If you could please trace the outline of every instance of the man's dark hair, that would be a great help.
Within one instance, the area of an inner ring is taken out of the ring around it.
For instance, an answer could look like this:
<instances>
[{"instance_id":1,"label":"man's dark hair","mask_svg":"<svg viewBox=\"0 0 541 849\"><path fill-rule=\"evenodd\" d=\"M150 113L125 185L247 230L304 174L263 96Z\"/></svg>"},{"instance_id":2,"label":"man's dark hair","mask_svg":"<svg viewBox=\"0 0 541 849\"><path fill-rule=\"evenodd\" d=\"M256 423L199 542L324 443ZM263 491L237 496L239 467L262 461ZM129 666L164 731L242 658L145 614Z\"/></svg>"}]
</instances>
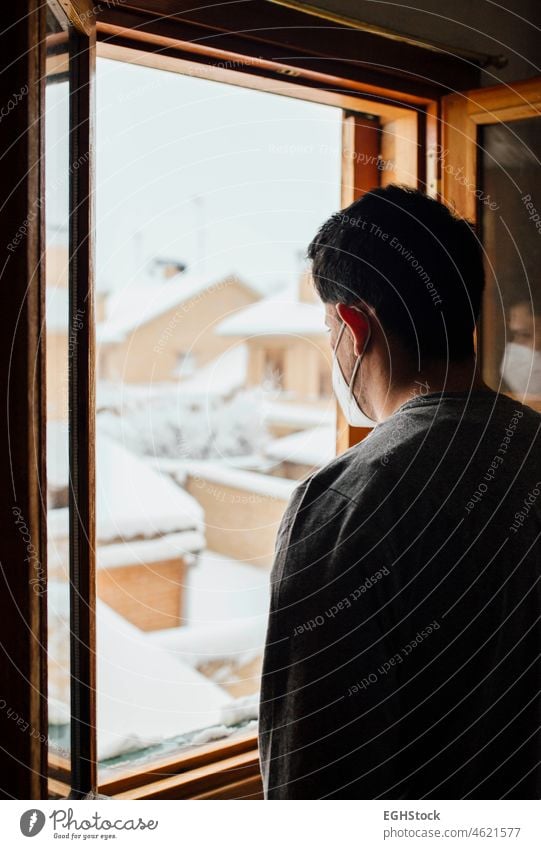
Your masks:
<instances>
[{"instance_id":1,"label":"man's dark hair","mask_svg":"<svg viewBox=\"0 0 541 849\"><path fill-rule=\"evenodd\" d=\"M473 333L479 313L484 282L482 250L474 230L468 222L455 216L447 207L420 192L393 185L385 188L372 190L324 223L308 248L315 286L322 302L352 305L362 301L373 307L384 331L401 343L404 348L422 360L443 359L462 360L473 354Z\"/></svg>"}]
</instances>

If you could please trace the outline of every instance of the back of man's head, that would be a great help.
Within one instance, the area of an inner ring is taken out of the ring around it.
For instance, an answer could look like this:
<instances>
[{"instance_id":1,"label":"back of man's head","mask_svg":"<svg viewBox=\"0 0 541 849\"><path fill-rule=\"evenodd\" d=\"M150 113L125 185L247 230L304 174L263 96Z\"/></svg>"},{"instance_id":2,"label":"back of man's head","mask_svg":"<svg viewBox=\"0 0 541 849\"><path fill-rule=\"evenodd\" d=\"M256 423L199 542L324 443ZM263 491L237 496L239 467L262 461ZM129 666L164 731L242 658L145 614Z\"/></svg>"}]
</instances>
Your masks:
<instances>
[{"instance_id":1,"label":"back of man's head","mask_svg":"<svg viewBox=\"0 0 541 849\"><path fill-rule=\"evenodd\" d=\"M484 282L482 248L470 223L453 215L447 207L419 192L395 186L371 191L342 211L333 215L320 229L308 249L315 286L324 303L357 304L361 302L373 307L390 344L394 341L420 361L437 360L464 360L473 354L473 333L479 313Z\"/></svg>"}]
</instances>

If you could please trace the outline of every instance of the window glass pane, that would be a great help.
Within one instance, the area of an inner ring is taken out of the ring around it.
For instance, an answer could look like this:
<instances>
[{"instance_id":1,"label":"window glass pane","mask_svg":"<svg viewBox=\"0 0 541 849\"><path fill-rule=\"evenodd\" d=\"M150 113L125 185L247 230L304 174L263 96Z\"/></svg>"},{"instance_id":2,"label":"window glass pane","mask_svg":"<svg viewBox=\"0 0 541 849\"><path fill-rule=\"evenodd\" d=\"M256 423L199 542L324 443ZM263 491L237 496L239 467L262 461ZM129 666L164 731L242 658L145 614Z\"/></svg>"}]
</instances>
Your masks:
<instances>
[{"instance_id":1,"label":"window glass pane","mask_svg":"<svg viewBox=\"0 0 541 849\"><path fill-rule=\"evenodd\" d=\"M484 127L481 139L481 172L483 192L480 203L483 239L486 252L487 284L482 331L482 347L485 378L491 386L498 387L531 405L541 408L541 281L539 275L541 256L541 172L539 166L541 155L540 120L532 118Z\"/></svg>"},{"instance_id":2,"label":"window glass pane","mask_svg":"<svg viewBox=\"0 0 541 849\"><path fill-rule=\"evenodd\" d=\"M285 505L299 479L332 458L335 444L335 409L329 376L331 365L321 306L317 303L302 257L319 224L340 205L340 109L103 59L98 61L97 182L97 539L98 751L101 764L109 766L222 737L241 727L255 728L274 539Z\"/></svg>"},{"instance_id":3,"label":"window glass pane","mask_svg":"<svg viewBox=\"0 0 541 849\"><path fill-rule=\"evenodd\" d=\"M62 780L69 783L70 709L69 559L68 554L68 382L69 321L68 300L69 139L68 32L63 30L52 13L48 10L45 106L45 199L46 245L45 263L46 289L47 495L48 525L48 648L49 746L51 775L58 777L60 766Z\"/></svg>"}]
</instances>

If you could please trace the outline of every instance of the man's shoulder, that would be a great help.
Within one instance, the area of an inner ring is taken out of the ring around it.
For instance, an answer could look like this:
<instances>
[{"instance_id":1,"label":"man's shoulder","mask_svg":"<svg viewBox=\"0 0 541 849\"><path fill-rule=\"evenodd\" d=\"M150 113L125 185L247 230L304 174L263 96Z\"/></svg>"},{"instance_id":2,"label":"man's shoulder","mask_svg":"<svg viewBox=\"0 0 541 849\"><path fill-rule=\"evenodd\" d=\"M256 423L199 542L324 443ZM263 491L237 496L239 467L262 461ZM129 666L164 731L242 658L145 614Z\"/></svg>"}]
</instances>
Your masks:
<instances>
[{"instance_id":1,"label":"man's shoulder","mask_svg":"<svg viewBox=\"0 0 541 849\"><path fill-rule=\"evenodd\" d=\"M297 490L299 494L305 495L309 492L312 497L319 497L328 492L330 497L338 496L355 502L377 481L379 472L383 470L388 461L392 430L396 422L391 427L388 421L379 425L363 440L336 457L304 481ZM410 437L409 428L405 427L402 442Z\"/></svg>"},{"instance_id":2,"label":"man's shoulder","mask_svg":"<svg viewBox=\"0 0 541 849\"><path fill-rule=\"evenodd\" d=\"M541 414L530 407L502 394L493 393L493 406L489 397L483 399L484 405L473 403L461 410L420 404L399 410L387 420L377 425L366 438L335 458L301 484L303 496L309 491L314 499L326 492L357 502L380 488L384 479L387 488L391 486L394 474L401 478L411 461L415 459L437 464L443 454L462 454L468 441L479 444L481 432L483 440L498 440L510 423L519 422L524 445L529 448L533 439L537 440L541 431Z\"/></svg>"}]
</instances>

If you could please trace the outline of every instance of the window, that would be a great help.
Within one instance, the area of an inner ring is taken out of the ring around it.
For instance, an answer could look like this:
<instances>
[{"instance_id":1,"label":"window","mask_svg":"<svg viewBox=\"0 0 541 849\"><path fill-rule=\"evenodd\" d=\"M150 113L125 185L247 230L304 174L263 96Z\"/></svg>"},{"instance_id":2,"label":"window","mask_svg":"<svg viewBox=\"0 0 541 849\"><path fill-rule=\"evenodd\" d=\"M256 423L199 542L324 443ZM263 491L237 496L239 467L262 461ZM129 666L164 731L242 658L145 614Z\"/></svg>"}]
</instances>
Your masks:
<instances>
[{"instance_id":1,"label":"window","mask_svg":"<svg viewBox=\"0 0 541 849\"><path fill-rule=\"evenodd\" d=\"M541 256L541 230L537 224L541 207L541 181L538 164L541 151L539 140L539 117L482 126L481 141L482 196L480 206L483 241L487 255L487 291L485 299L484 346L484 368L486 379L494 388L498 387L531 405L541 407L541 285L538 272Z\"/></svg>"},{"instance_id":2,"label":"window","mask_svg":"<svg viewBox=\"0 0 541 849\"><path fill-rule=\"evenodd\" d=\"M335 412L330 394L319 404L319 372L326 364L324 312L307 281L302 252L317 226L340 204L342 110L338 108L107 59L97 59L97 286L105 302L97 327L98 362L108 368L97 372L97 574L98 754L105 782L132 762L144 762L246 729L254 732L274 538L284 507L299 478L333 457ZM323 428L326 439L313 437Z\"/></svg>"},{"instance_id":3,"label":"window","mask_svg":"<svg viewBox=\"0 0 541 849\"><path fill-rule=\"evenodd\" d=\"M139 785L165 762L198 763L239 758L257 772L254 744L259 671L266 620L269 572L278 522L297 481L330 459L336 450L335 404L324 375L331 361L320 307L300 255L323 218L362 191L370 167L373 181L415 180L416 120L414 110L382 105L378 118L350 111L362 102L274 84L274 92L212 79L163 70L103 58L98 60L96 323L97 350L69 372L84 377L84 362L96 365L97 644L97 753L105 792L145 793ZM79 613L86 611L85 628L92 628L92 553L86 544L84 571L77 573L70 559L85 546L83 521L76 542L66 540L67 519L78 525L79 506L65 461L50 491L49 544L64 542L59 562L71 575ZM57 404L58 433L65 432L69 415L78 490L91 516L93 428L87 417L93 392L84 381L78 389L81 408ZM91 754L95 708L76 675L70 692L77 695L75 724ZM54 739L66 755L75 729L69 722L70 693L65 679L55 695L59 710ZM87 340L88 318L80 292L67 312L67 357L70 364L70 339ZM75 644L91 681L92 639ZM394 133L401 132L401 155L392 160ZM74 434L87 421L87 448ZM48 267L59 269L58 257L51 251ZM92 761L74 751L71 763ZM388 157L389 169L380 169L381 151ZM55 313L51 304L49 327L52 335ZM339 423L344 440L354 435ZM78 273L91 268L84 256Z\"/></svg>"},{"instance_id":4,"label":"window","mask_svg":"<svg viewBox=\"0 0 541 849\"><path fill-rule=\"evenodd\" d=\"M507 393L535 408L541 409L541 389L539 345L539 283L537 274L540 242L537 224L540 201L538 118L539 78L520 82L511 88L497 87L472 91L466 100L458 94L443 98L443 137L438 156L442 170L443 196L459 213L477 224L485 252L486 287L481 314L478 343L483 376L488 385Z\"/></svg>"}]
</instances>

